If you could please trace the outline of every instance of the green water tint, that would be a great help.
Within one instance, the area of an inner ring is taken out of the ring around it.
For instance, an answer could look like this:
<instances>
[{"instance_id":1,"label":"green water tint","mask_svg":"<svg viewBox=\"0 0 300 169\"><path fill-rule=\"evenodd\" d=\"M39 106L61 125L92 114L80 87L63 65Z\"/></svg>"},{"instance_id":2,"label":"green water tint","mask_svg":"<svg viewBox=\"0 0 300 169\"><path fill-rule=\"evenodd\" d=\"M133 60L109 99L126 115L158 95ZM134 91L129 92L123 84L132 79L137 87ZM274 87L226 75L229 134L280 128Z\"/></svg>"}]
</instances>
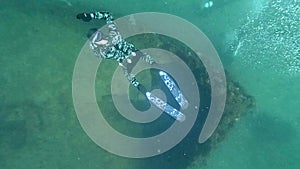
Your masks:
<instances>
[{"instance_id":1,"label":"green water tint","mask_svg":"<svg viewBox=\"0 0 300 169\"><path fill-rule=\"evenodd\" d=\"M233 57L237 57L234 59L244 65L251 65L251 68L263 71L273 71L279 74L297 76L300 71L300 49L299 45L300 41L300 37L299 33L300 27L300 21L299 17L300 13L300 6L299 2L292 0L273 0L262 7L261 11L250 15L243 25L239 28L235 30L233 37ZM248 50L250 49L256 49L254 50Z\"/></svg>"},{"instance_id":2,"label":"green water tint","mask_svg":"<svg viewBox=\"0 0 300 169\"><path fill-rule=\"evenodd\" d=\"M172 52L183 59L192 70L194 75L197 79L201 97L200 110L197 120L190 133L175 147L169 151L161 155L149 158L137 160L137 165L140 168L179 168L177 169L185 168L191 164L196 158L200 158L203 163L204 164L210 152L217 144L223 140L230 129L240 117L254 107L254 102L253 98L246 94L242 87L233 81L231 77L228 77L228 96L224 115L220 123L220 125L209 141L204 144L198 144L198 137L209 109L210 101L210 86L207 73L201 62L193 52L187 47L176 40L160 35L147 34L145 35L139 35L128 39L129 41L134 42L139 49L150 48L154 47L164 49ZM112 67L112 61L104 61L99 67L96 83L97 88L97 95L99 107L104 106L104 116L115 129L124 134L136 137L149 137L161 133L175 121L168 116L163 114L160 118L155 121L148 124L140 124L132 123L120 115L114 107L110 94L110 80L105 80L110 77L111 77L116 67ZM136 75L140 82L150 89L161 88L164 86L157 76L157 70L151 70L143 71ZM133 87L129 87L130 93L129 91L130 98L135 106L141 106L140 103L144 101L145 109L150 106L145 97ZM104 71L104 70L108 71L103 75L99 73Z\"/></svg>"},{"instance_id":3,"label":"green water tint","mask_svg":"<svg viewBox=\"0 0 300 169\"><path fill-rule=\"evenodd\" d=\"M1 8L1 14L5 15L4 22L9 24L1 28L1 37L3 41L0 47L3 54L1 58L1 64L6 65L0 67L2 73L0 83L3 90L11 92L5 94L1 92L2 99L0 121L0 168L92 168L109 168L113 169L126 168L185 168L197 160L201 167L209 158L208 154L223 140L230 129L234 126L237 119L253 106L253 99L245 93L242 87L233 81L231 77L227 75L228 95L226 109L219 127L215 133L207 143L200 145L197 140L204 119L199 119L190 133L179 145L163 155L147 159L128 159L115 156L103 150L91 141L80 126L73 108L71 94L71 83L73 67L80 48L86 40L85 33L90 27L99 27L99 23L83 24L75 21L75 14L84 10L90 9L90 5L75 3L70 7L63 2L56 3L31 1L4 2ZM166 116L161 117L156 128L151 130L150 124L144 128L138 125L131 124L118 114L110 104L106 104L108 111L105 115L108 121L121 132L143 137L142 133L155 134L165 127L164 120L171 124L173 120ZM150 47L159 47L170 50L182 57L194 57L185 47L178 49L178 42L167 40L161 37L141 37L129 40L136 41L139 48ZM201 92L201 106L209 106L209 95L209 84L207 80L207 75L200 61L186 61L194 69L194 73L197 77ZM109 88L109 83L98 84L100 77L99 75L96 82L97 86L97 98L99 102L105 101L110 103ZM132 4L128 3L124 4L128 9L123 7L118 11L119 6L112 3L99 2L99 6L104 5L106 9L114 9L116 16L120 16L132 12L133 8L129 8ZM106 61L99 69L108 68L107 74L100 75L106 79L110 79L112 71L118 66L115 62ZM262 120L258 117L253 119L259 124L268 123L269 126L275 125L287 126L275 120L271 122ZM136 76L139 77L151 75L148 71ZM182 9L179 2L166 7L179 5L177 8ZM202 109L199 114L207 114L207 109ZM159 4L159 1L145 3L154 4ZM253 133L260 135L256 132L257 128L253 128ZM144 83L152 83L149 78ZM269 135L270 139L277 139L276 137ZM293 130L291 130L287 137L293 134ZM18 32L20 36L16 36L15 32ZM178 10L182 13L189 12ZM132 91L132 97L136 94ZM209 31L209 26L205 29ZM11 41L12 36L15 41ZM7 16L8 11L11 15ZM265 131L269 131L267 127Z\"/></svg>"},{"instance_id":4,"label":"green water tint","mask_svg":"<svg viewBox=\"0 0 300 169\"><path fill-rule=\"evenodd\" d=\"M9 93L0 93L3 100L1 107L0 132L0 163L2 168L77 168L109 168L113 169L126 168L186 168L196 157L203 156L203 162L215 144L223 139L227 130L232 126L234 119L252 103L244 100L236 100L236 97L228 98L228 100L235 99L232 103L242 105L237 108L234 104L224 115L221 129L217 131L210 141L203 145L198 144L197 140L204 119L199 119L191 132L179 145L163 155L151 158L138 160L122 158L108 153L93 143L86 135L80 126L73 108L71 94L71 80L74 62L81 46L85 41L84 28L79 28L80 24L70 22L71 16L59 18L53 12L50 16L42 14L48 21L55 22L55 27L38 23L45 21L39 16L34 14L34 10L28 13L18 15L23 19L23 33L29 32L20 38L22 48L18 54L21 58L15 59L13 50L3 50L7 57L1 58L3 64L12 65L8 67L1 67L1 71L4 72L1 83L5 90L14 89ZM105 115L114 127L125 133L142 136L139 133L148 133L155 134L156 131L149 126L142 128L138 125L130 124L119 115L108 103L106 109L110 110ZM139 48L155 46L170 50L188 61L185 57L194 57L192 52L187 56L188 49L178 49L178 42L171 43L169 39L165 39L158 37L137 37L136 41ZM201 98L209 98L209 84L207 80L207 75L200 61L195 60L188 63L193 69L196 76L201 77L198 82L201 90ZM109 103L109 91L110 87L109 83L96 84L97 86L99 101L104 100ZM110 79L110 74L118 64L107 60L98 70L107 68L106 74L100 74L106 79ZM165 122L172 123L173 120L165 116L157 122L157 131L163 129ZM236 96L241 96L242 90L236 90L237 84L229 83L232 88L228 90ZM209 99L201 99L202 107L209 106ZM14 92L16 83L24 85ZM199 114L207 114L207 109L203 108ZM20 74L19 67L26 77L19 78ZM50 12L58 6L48 6ZM55 39L56 36L64 37L66 39ZM9 80L10 76L17 79L16 81ZM18 17L11 16L12 20ZM74 23L76 28L71 28Z\"/></svg>"}]
</instances>

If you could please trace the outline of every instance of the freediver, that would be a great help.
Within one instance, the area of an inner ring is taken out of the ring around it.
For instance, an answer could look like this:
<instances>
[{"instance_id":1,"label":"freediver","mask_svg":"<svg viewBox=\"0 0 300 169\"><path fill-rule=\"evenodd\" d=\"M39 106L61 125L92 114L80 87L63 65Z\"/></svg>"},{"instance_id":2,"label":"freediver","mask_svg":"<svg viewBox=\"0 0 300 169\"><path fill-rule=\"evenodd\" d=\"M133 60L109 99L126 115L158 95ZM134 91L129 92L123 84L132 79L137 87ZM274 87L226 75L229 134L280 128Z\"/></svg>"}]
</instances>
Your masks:
<instances>
[{"instance_id":1,"label":"freediver","mask_svg":"<svg viewBox=\"0 0 300 169\"><path fill-rule=\"evenodd\" d=\"M168 114L172 117L182 122L185 118L185 115L173 107L150 92L148 92L144 86L138 82L135 76L129 70L129 65L132 65L132 57L143 59L146 63L151 64L155 63L153 59L149 54L145 54L140 51L132 44L123 39L121 35L117 29L116 25L113 21L112 15L108 12L100 11L102 12L79 13L76 18L84 21L88 22L94 19L101 19L105 20L109 31L108 35L103 35L105 34L95 28L90 30L87 35L90 40L90 47L94 52L96 56L100 58L116 60L122 68L126 77L134 87L135 87L146 96L146 98L154 104L154 105ZM182 96L178 93L181 93L177 87L171 87L173 88L168 90L173 94L177 102L181 105ZM169 85L173 84L176 85L171 79L172 83L168 83ZM174 89L176 94L174 95ZM160 76L165 76L164 74ZM180 98L179 100L176 98Z\"/></svg>"},{"instance_id":2,"label":"freediver","mask_svg":"<svg viewBox=\"0 0 300 169\"><path fill-rule=\"evenodd\" d=\"M137 87L140 91L142 87L133 74L128 71L128 67L132 62L132 57L136 57L136 56L140 57L145 61L150 64L155 63L153 59L149 54L145 54L140 51L132 44L123 39L117 28L112 16L109 12L103 11L99 12L81 13L76 15L77 19L82 20L88 22L95 19L100 21L101 19L105 20L109 31L108 35L106 35L97 29L96 28L90 29L87 35L90 40L90 48L92 49L96 56L100 58L116 60L122 68L125 76L133 86Z\"/></svg>"}]
</instances>

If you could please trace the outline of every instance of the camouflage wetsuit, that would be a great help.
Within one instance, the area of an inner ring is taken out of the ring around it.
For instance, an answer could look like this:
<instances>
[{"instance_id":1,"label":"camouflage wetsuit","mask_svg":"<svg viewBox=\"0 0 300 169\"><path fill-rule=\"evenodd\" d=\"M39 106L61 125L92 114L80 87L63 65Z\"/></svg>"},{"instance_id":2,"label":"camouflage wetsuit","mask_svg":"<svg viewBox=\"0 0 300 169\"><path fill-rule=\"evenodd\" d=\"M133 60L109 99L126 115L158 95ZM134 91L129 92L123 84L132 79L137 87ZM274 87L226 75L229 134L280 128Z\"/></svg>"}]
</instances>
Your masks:
<instances>
[{"instance_id":1,"label":"camouflage wetsuit","mask_svg":"<svg viewBox=\"0 0 300 169\"><path fill-rule=\"evenodd\" d=\"M139 54L140 55L136 57L140 57L148 63L153 64L154 62L151 56L137 51L139 50L134 47L134 45L130 43L123 39L118 30L114 22L113 23L113 18L109 12L96 12L92 13L89 13L91 19L104 19L108 25L107 24L109 31L108 36L104 37L105 38L102 37L98 40L103 40L103 39L108 41L108 43L104 44L99 44L97 40L98 38L97 36L104 36L102 35L101 35L96 32L90 39L90 45L96 55L99 57L107 59L112 59L118 61L123 70L126 77L135 87L139 87L139 83L136 79L134 75L129 72L128 71L126 60L127 58L132 57L132 52L138 52Z\"/></svg>"}]
</instances>

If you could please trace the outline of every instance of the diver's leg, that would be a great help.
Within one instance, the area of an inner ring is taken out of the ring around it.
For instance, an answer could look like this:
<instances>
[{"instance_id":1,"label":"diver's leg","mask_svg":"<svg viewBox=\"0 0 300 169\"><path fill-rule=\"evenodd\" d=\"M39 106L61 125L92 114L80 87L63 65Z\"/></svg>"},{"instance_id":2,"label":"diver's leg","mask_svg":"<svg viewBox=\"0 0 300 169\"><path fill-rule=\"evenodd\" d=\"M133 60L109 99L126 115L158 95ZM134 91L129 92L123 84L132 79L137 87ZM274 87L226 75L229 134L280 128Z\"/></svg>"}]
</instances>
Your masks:
<instances>
[{"instance_id":1,"label":"diver's leg","mask_svg":"<svg viewBox=\"0 0 300 169\"><path fill-rule=\"evenodd\" d=\"M138 87L140 84L137 80L134 74L128 72L128 70L126 66L125 67L122 63L118 64L122 67L123 71L124 74L127 79L134 87Z\"/></svg>"}]
</instances>

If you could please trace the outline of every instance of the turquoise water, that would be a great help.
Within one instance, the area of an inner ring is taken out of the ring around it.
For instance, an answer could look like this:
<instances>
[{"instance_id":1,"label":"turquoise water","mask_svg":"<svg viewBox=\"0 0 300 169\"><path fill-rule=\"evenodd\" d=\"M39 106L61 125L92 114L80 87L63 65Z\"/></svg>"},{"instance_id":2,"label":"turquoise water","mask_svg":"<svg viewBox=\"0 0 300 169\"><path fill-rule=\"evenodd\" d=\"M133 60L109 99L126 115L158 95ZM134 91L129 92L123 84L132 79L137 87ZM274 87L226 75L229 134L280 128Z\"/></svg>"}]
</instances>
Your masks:
<instances>
[{"instance_id":1,"label":"turquoise water","mask_svg":"<svg viewBox=\"0 0 300 169\"><path fill-rule=\"evenodd\" d=\"M40 1L36 0L18 0L6 1L2 0L0 8L1 19L0 30L1 43L0 48L1 53L0 62L1 109L0 120L0 168L6 169L27 168L107 168L115 169L130 168L139 168L139 160L122 158L106 152L93 143L83 131L76 117L72 102L72 88L71 84L74 65L80 50L86 40L85 33L89 28L99 26L95 23L85 24L74 19L78 12L94 9L105 9L113 12L116 18L133 13L150 11L170 13L186 19L201 29L212 41L219 53L225 68L256 100L256 107L254 111L240 118L223 141L211 152L204 165L202 159L196 159L187 168L195 169L200 168L228 168L233 169L260 168L300 168L299 144L300 136L300 100L300 52L299 41L300 30L299 25L300 5L298 0L241 0L215 0L213 6L209 9L204 9L205 0L176 1L166 0L145 1L127 0L122 2L115 0L95 1L65 0ZM169 163L166 161L157 161L156 163Z\"/></svg>"}]
</instances>

